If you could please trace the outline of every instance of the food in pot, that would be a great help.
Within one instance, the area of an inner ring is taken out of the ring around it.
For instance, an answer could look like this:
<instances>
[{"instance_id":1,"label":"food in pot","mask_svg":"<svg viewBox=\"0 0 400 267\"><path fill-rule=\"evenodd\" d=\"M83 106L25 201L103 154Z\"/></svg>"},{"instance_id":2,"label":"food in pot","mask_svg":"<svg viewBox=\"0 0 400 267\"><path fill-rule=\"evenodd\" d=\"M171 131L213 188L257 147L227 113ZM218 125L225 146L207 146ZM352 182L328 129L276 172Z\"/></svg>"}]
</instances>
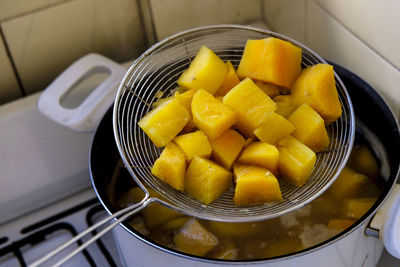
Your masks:
<instances>
[{"instance_id":1,"label":"food in pot","mask_svg":"<svg viewBox=\"0 0 400 267\"><path fill-rule=\"evenodd\" d=\"M244 260L259 259L280 256L299 251L314 246L331 238L348 228L359 220L372 206L380 194L383 184L383 178L376 179L366 176L367 180L362 183L353 184L353 188L344 194L336 192L336 183L341 184L340 180L335 181L333 187L309 204L295 211L273 219L258 222L236 223L229 223L201 220L189 217L167 208L157 203L152 203L129 221L129 224L152 241L172 249L192 255L216 259L237 260ZM145 194L140 189L131 184L131 190L127 184L132 182L129 173L123 169L127 173L115 178L120 184L121 189L126 191L122 194L115 194L119 198L113 201L115 207L123 207L132 202L139 202ZM364 175L354 171L351 161L345 169L345 175L340 179L345 179L349 177L347 173L351 171L352 175ZM362 147L367 150L373 155L372 151L366 146L355 145L355 149ZM374 157L375 165L380 166ZM340 194L343 197L337 198Z\"/></svg>"},{"instance_id":2,"label":"food in pot","mask_svg":"<svg viewBox=\"0 0 400 267\"><path fill-rule=\"evenodd\" d=\"M187 193L192 197L207 205L229 189L232 181L228 182L227 177L232 177L232 166L237 162L250 165L253 178L247 175L239 179L235 174L235 195L232 201L237 205L255 205L282 199L277 179L284 179L296 186L302 186L308 180L316 161L316 154L327 149L330 141L325 125L336 120L341 113L341 108L336 89L332 66L319 64L301 71L302 50L288 42L273 37L261 40L248 40L239 64L237 73L230 61L225 62L207 47L202 46L188 68L181 75L178 80L179 89L170 95L157 100L157 106L139 121L139 125L158 148L173 142L177 146L169 146L156 162L152 169L153 174L176 189ZM206 168L217 169L217 175L224 177L217 186L215 173ZM182 154L175 150L180 149L186 157L186 165L182 163ZM187 166L186 173L182 177L182 166ZM327 107L320 107L321 97ZM265 168L265 173L261 176L261 168ZM171 160L166 159L168 155L174 156Z\"/></svg>"}]
</instances>

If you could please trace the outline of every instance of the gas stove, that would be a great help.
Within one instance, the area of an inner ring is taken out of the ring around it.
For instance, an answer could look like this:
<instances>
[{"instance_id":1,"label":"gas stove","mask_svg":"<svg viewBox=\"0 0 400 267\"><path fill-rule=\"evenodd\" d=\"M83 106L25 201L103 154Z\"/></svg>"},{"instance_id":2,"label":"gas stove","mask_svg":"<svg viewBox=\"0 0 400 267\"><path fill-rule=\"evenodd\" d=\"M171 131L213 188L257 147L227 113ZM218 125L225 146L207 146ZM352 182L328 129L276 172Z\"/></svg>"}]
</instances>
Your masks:
<instances>
[{"instance_id":1,"label":"gas stove","mask_svg":"<svg viewBox=\"0 0 400 267\"><path fill-rule=\"evenodd\" d=\"M0 266L26 266L38 259L97 222L107 215L91 187L88 165L88 159L89 149L93 133L75 132L55 123L38 112L37 103L40 93L38 93L0 107L0 152L0 165L2 186L0 190L0 207L2 211L0 215ZM122 227L117 226L116 231L108 233L96 242L74 257L62 266L125 266L121 251L115 241L119 235L127 236ZM384 251L378 266L398 266L399 262ZM88 235L67 250L52 259L43 266L50 266L92 235ZM124 251L136 249L123 247ZM127 62L124 67L130 66L131 62Z\"/></svg>"}]
</instances>

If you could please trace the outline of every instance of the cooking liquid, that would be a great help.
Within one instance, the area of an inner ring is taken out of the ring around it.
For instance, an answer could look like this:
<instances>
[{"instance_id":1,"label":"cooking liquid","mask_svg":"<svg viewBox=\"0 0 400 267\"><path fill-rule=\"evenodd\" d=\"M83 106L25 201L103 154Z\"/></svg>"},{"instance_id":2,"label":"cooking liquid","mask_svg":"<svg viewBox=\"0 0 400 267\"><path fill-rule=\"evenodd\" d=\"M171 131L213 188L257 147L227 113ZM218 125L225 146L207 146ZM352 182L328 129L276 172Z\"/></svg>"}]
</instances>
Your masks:
<instances>
[{"instance_id":1,"label":"cooking liquid","mask_svg":"<svg viewBox=\"0 0 400 267\"><path fill-rule=\"evenodd\" d=\"M348 228L359 219L374 203L379 196L383 187L384 181L379 175L379 165L376 159L371 163L366 163L363 157L366 151L372 155L372 150L365 144L356 144L347 167L361 171L360 164L368 164L368 173L363 174L369 176L366 182L362 183L345 198L339 198L329 189L314 201L302 208L278 218L258 222L244 223L228 223L198 220L207 233L211 234L218 239L218 243L206 252L188 247L179 247L174 240L175 236L185 230L184 225L190 220L196 220L183 215L166 213L167 219L162 223L154 225L150 215L142 216L143 212L126 222L136 230L155 242L167 247L190 254L212 258L239 260L259 259L280 256L292 253L314 246L331 238ZM140 201L141 197L136 195L137 190L131 190L135 187L129 174L122 168L121 172L115 177L109 188L109 199L116 208L121 208L130 203ZM207 243L203 233L186 233L189 245L193 241ZM349 199L363 199L367 203L360 208L356 207L351 211L346 205ZM164 215L158 209L154 215L158 219ZM161 206L161 211L168 209ZM125 190L119 194L121 187ZM358 151L363 151L362 156Z\"/></svg>"}]
</instances>

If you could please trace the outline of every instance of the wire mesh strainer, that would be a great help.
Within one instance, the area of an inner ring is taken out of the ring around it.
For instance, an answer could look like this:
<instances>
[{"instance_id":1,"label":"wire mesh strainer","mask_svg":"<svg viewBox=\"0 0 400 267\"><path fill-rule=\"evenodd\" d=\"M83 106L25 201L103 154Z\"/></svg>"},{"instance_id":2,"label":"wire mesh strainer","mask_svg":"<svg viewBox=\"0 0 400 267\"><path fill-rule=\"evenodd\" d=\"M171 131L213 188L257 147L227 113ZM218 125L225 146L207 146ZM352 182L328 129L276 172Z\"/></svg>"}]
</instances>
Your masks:
<instances>
[{"instance_id":1,"label":"wire mesh strainer","mask_svg":"<svg viewBox=\"0 0 400 267\"><path fill-rule=\"evenodd\" d=\"M302 68L319 63L326 63L323 59L303 45L284 36L268 31L246 26L234 25L218 25L197 28L176 34L154 45L135 61L126 74L119 88L115 101L113 119L115 139L122 158L131 175L142 189L146 192L146 199L159 202L182 213L204 219L231 222L241 222L262 220L277 217L301 207L313 200L329 187L339 174L346 163L353 145L354 133L354 115L351 102L344 86L339 77L335 74L336 84L343 112L342 116L327 128L331 141L330 145L326 152L318 153L316 163L308 182L301 187L297 187L289 184L282 179L279 180L284 201L246 207L239 207L234 205L232 200L234 191L233 187L219 198L208 205L204 205L191 197L174 189L151 174L151 167L161 152L138 126L138 121L152 109L152 105L160 96L164 97L172 95L177 86L176 82L181 73L187 68L201 46L205 45L213 51L224 61L230 60L236 68L239 64L245 44L248 39L261 39L273 36L288 41L302 49ZM155 198L149 197L148 189L154 190L159 197Z\"/></svg>"}]
</instances>

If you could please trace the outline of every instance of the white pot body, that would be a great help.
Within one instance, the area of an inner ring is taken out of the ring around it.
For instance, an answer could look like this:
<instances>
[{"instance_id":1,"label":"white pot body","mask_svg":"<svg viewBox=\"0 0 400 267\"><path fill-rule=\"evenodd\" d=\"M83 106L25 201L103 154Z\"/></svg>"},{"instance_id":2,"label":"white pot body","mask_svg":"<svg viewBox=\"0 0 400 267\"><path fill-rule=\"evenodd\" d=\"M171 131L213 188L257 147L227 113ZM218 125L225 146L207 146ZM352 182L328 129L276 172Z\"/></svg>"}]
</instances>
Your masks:
<instances>
[{"instance_id":1,"label":"white pot body","mask_svg":"<svg viewBox=\"0 0 400 267\"><path fill-rule=\"evenodd\" d=\"M117 244L122 262L127 266L153 267L156 266L172 266L176 267L183 266L204 267L249 265L255 266L287 267L292 266L301 267L299 266L350 267L358 266L369 267L374 267L379 260L383 249L383 242L378 238L366 236L364 233L368 220L349 233L328 244L323 245L317 248L304 253L293 256L268 261L242 262L233 263L225 262L208 261L198 258L193 258L182 255L178 255L173 252L164 250L153 246L135 237L125 229L119 225L112 230Z\"/></svg>"}]
</instances>

